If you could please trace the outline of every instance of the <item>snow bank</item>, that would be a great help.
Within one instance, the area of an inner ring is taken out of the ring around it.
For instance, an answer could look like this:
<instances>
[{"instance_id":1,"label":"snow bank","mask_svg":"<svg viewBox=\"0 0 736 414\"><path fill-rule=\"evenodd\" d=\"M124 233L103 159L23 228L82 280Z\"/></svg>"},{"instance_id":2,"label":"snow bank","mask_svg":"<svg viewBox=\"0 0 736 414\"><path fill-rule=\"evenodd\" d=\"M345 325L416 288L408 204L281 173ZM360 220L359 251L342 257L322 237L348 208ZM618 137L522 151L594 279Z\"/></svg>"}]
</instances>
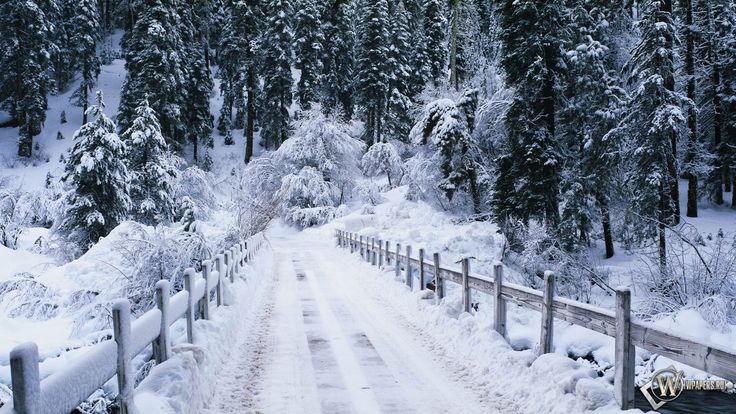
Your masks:
<instances>
[{"instance_id":1,"label":"snow bank","mask_svg":"<svg viewBox=\"0 0 736 414\"><path fill-rule=\"evenodd\" d=\"M180 320L172 326L172 338L174 342L172 349L172 357L164 363L154 367L146 378L137 387L135 395L135 404L149 414L173 414L200 413L206 409L214 393L219 372L228 362L233 349L229 346L234 343L233 338L242 337L244 329L249 329L241 323L245 314L252 311L257 300L263 293L272 280L274 271L274 258L271 251L265 245L254 260L243 268L241 275L229 289L234 299L234 306L213 307L212 320L196 320L194 327L194 345L185 343L186 335L185 320Z\"/></svg>"}]
</instances>

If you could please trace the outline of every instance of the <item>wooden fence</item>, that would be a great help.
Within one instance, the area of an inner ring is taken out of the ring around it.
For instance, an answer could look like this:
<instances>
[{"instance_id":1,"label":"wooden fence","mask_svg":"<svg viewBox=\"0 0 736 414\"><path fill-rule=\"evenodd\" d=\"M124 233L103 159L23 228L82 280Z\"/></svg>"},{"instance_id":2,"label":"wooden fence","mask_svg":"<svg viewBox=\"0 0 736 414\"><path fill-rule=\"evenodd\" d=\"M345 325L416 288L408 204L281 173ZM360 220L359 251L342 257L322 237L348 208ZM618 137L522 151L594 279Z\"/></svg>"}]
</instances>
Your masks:
<instances>
[{"instance_id":1,"label":"wooden fence","mask_svg":"<svg viewBox=\"0 0 736 414\"><path fill-rule=\"evenodd\" d=\"M93 346L77 359L40 381L38 350L36 344L31 342L18 345L11 351L10 358L13 406L0 408L0 413L35 414L69 413L117 374L118 393L117 400L120 414L134 413L133 402L134 383L131 359L153 344L153 355L157 364L167 360L171 353L170 326L182 317L186 318L187 342L194 343L194 318L209 319L211 315L212 297L216 306L224 305L223 283L226 279L232 284L245 264L252 261L264 242L264 236L260 233L238 243L216 255L213 260L202 261L202 271L198 274L191 267L184 272L185 289L170 297L170 282L166 280L159 281L155 287L156 308L150 310L131 322L130 303L125 299L115 302L112 309L113 321L113 340L103 341Z\"/></svg>"},{"instance_id":2,"label":"wooden fence","mask_svg":"<svg viewBox=\"0 0 736 414\"><path fill-rule=\"evenodd\" d=\"M339 230L336 234L338 246L357 252L371 264L381 266L393 264L397 279L403 274L404 282L411 288L415 277L419 280L419 289L425 289L427 281L433 281L438 302L444 297L446 280L461 285L463 309L469 313L471 305L471 293L474 289L494 297L494 329L501 335L506 336L506 304L510 302L542 313L539 353L548 353L552 351L553 319L557 318L615 338L615 360L614 391L616 399L622 409L634 408L635 347L639 347L736 383L736 352L732 351L685 336L664 331L631 315L631 294L628 288L616 288L616 308L615 312L568 299L554 296L555 275L551 272L545 272L543 292L503 281L503 267L499 262L494 267L494 279L470 273L469 258L462 259L460 270L441 267L439 253L433 253L431 261L425 260L425 249L419 249L418 257L412 257L412 246L406 246L404 255L400 244L396 242L394 252L390 242Z\"/></svg>"}]
</instances>

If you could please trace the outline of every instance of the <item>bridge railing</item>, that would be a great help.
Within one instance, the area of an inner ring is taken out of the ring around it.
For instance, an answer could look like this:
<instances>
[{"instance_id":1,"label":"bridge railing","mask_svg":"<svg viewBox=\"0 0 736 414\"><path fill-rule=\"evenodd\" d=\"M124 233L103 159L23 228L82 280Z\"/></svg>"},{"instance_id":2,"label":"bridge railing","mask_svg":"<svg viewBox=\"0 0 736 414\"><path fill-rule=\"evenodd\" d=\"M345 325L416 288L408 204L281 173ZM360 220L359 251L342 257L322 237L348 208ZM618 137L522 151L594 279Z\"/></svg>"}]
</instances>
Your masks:
<instances>
[{"instance_id":1,"label":"bridge railing","mask_svg":"<svg viewBox=\"0 0 736 414\"><path fill-rule=\"evenodd\" d=\"M539 353L548 353L552 351L553 317L615 338L615 359L614 392L617 401L622 409L634 408L635 347L639 347L736 383L736 352L683 335L667 332L631 315L631 294L628 288L616 288L616 312L553 295L555 276L552 272L545 272L543 291L503 281L503 267L500 263L494 264L494 278L470 273L469 258L462 259L460 269L441 267L439 253L433 253L431 261L425 260L425 249L419 249L417 256L412 256L412 246L407 245L403 254L401 245L396 242L395 247L388 241L337 230L336 235L338 246L360 254L369 263L380 266L393 264L397 280L403 276L405 283L412 289L415 277L419 280L420 289L425 289L426 281L433 280L438 301L444 297L446 280L460 285L462 289L462 304L464 311L469 312L471 307L471 291L476 290L487 294L494 298L494 328L501 336L506 336L506 304L510 302L542 313Z\"/></svg>"},{"instance_id":2,"label":"bridge railing","mask_svg":"<svg viewBox=\"0 0 736 414\"><path fill-rule=\"evenodd\" d=\"M187 342L194 343L194 318L209 319L211 314L212 298L216 307L224 304L223 286L226 280L232 284L247 262L251 262L264 243L264 234L259 233L217 254L213 259L202 261L202 271L198 273L191 267L184 272L185 289L170 297L170 281L164 280L157 282L155 289L156 308L148 311L135 320L131 320L130 301L123 299L115 302L112 309L113 321L113 340L104 341L92 346L82 355L41 381L39 375L39 361L37 344L30 342L18 345L10 352L11 379L13 391L13 404L0 408L0 413L39 414L69 413L112 378L117 375L118 392L117 401L121 414L136 413L133 402L134 383L133 378L132 359L153 343L153 355L157 363L162 363L170 357L171 351L170 326L182 317L186 319Z\"/></svg>"}]
</instances>

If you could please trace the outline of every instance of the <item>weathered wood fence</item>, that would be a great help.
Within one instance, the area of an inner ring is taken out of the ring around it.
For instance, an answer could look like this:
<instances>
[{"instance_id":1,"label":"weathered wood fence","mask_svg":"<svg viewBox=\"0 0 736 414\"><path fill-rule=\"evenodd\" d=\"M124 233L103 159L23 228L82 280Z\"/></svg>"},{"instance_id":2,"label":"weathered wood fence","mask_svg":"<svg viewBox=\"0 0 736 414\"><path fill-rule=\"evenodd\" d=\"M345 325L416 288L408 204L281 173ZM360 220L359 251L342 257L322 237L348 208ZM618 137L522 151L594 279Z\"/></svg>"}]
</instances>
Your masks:
<instances>
[{"instance_id":1,"label":"weathered wood fence","mask_svg":"<svg viewBox=\"0 0 736 414\"><path fill-rule=\"evenodd\" d=\"M245 264L252 261L264 242L264 235L259 233L222 251L211 260L203 260L200 274L190 267L184 273L185 290L170 296L170 282L166 280L159 281L155 287L156 308L150 310L131 322L130 303L124 299L115 302L112 309L113 321L113 340L103 341L91 347L81 356L41 381L39 375L39 360L37 344L31 342L20 344L11 351L10 358L13 406L0 408L0 413L35 414L68 414L117 374L118 393L117 400L120 414L136 413L133 402L134 389L132 359L147 347L153 344L153 356L157 364L166 361L171 354L170 326L184 316L186 320L187 342L194 343L194 322L195 318L210 319L212 305L219 306L224 304L223 288L225 281L233 283Z\"/></svg>"},{"instance_id":2,"label":"weathered wood fence","mask_svg":"<svg viewBox=\"0 0 736 414\"><path fill-rule=\"evenodd\" d=\"M434 282L437 301L445 296L445 282L450 281L459 284L462 289L462 305L465 312L470 312L472 291L476 290L487 294L494 298L494 329L501 335L506 336L506 304L510 302L542 313L539 353L548 353L552 351L553 319L557 318L615 338L615 362L614 389L615 397L622 409L634 408L635 376L635 347L639 347L736 383L736 353L686 336L664 331L631 315L631 294L628 288L617 288L616 293L616 312L611 311L568 299L553 296L555 275L551 272L544 272L544 291L537 290L503 281L503 267L499 262L494 267L494 279L470 273L469 258L462 259L460 270L441 267L439 253L433 253L431 261L425 261L425 249L419 249L418 257L411 257L412 246L407 245L403 255L400 243L395 243L395 251L391 251L392 244L388 241L337 230L336 234L338 246L360 254L362 258L374 265L382 266L393 264L397 280L403 275L404 282L412 289L415 277L419 283L419 289L425 289L428 281Z\"/></svg>"}]
</instances>

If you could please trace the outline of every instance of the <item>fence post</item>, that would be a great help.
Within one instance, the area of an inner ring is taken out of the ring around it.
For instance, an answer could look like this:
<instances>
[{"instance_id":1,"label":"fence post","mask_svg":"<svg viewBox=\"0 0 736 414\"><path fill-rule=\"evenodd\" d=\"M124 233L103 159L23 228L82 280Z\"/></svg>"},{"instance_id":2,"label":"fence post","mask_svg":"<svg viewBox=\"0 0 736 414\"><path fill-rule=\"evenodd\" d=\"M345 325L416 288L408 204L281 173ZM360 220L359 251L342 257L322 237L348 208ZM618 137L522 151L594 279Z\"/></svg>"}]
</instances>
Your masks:
<instances>
[{"instance_id":1,"label":"fence post","mask_svg":"<svg viewBox=\"0 0 736 414\"><path fill-rule=\"evenodd\" d=\"M552 307L553 305L555 277L553 272L545 270L544 277L543 303L542 310L541 331L540 340L540 355L552 352L553 338L553 312Z\"/></svg>"},{"instance_id":2,"label":"fence post","mask_svg":"<svg viewBox=\"0 0 736 414\"><path fill-rule=\"evenodd\" d=\"M365 254L365 261L370 264L371 260L371 252L372 248L369 244L370 238L366 236L366 240L365 241L366 245Z\"/></svg>"},{"instance_id":3,"label":"fence post","mask_svg":"<svg viewBox=\"0 0 736 414\"><path fill-rule=\"evenodd\" d=\"M250 260L250 252L247 241L245 241L244 243L243 241L243 246L244 256L243 261L244 259L244 265L248 264Z\"/></svg>"},{"instance_id":4,"label":"fence post","mask_svg":"<svg viewBox=\"0 0 736 414\"><path fill-rule=\"evenodd\" d=\"M439 304L444 297L444 281L440 274L440 253L433 253L434 270L434 274L435 292L437 304Z\"/></svg>"},{"instance_id":5,"label":"fence post","mask_svg":"<svg viewBox=\"0 0 736 414\"><path fill-rule=\"evenodd\" d=\"M349 233L349 243L350 253L353 254L355 250L355 248L353 238L353 234L351 233Z\"/></svg>"},{"instance_id":6,"label":"fence post","mask_svg":"<svg viewBox=\"0 0 736 414\"><path fill-rule=\"evenodd\" d=\"M390 253L389 255L390 249L390 243L387 239L387 241L385 241L385 248L386 264L389 265L390 265Z\"/></svg>"},{"instance_id":7,"label":"fence post","mask_svg":"<svg viewBox=\"0 0 736 414\"><path fill-rule=\"evenodd\" d=\"M238 266L239 258L237 254L237 250L235 248L231 248L231 255L232 261L231 268L229 272L229 278L231 283L234 283L235 275L237 273L239 273L238 268Z\"/></svg>"},{"instance_id":8,"label":"fence post","mask_svg":"<svg viewBox=\"0 0 736 414\"><path fill-rule=\"evenodd\" d=\"M399 258L400 256L400 250L401 246L400 243L396 243L396 247L395 268L395 278L398 279L400 278L401 262Z\"/></svg>"},{"instance_id":9,"label":"fence post","mask_svg":"<svg viewBox=\"0 0 736 414\"><path fill-rule=\"evenodd\" d=\"M222 288L221 284L222 282L223 276L227 274L227 270L229 265L229 253L230 252L226 251L220 254L221 259L219 262L218 270L218 274L216 282L216 301L217 307L222 306L222 299L223 301L222 292Z\"/></svg>"},{"instance_id":10,"label":"fence post","mask_svg":"<svg viewBox=\"0 0 736 414\"><path fill-rule=\"evenodd\" d=\"M374 237L372 237L371 240L371 253L370 257L371 265L375 266L377 263L377 253L375 249L376 247L376 242Z\"/></svg>"},{"instance_id":11,"label":"fence post","mask_svg":"<svg viewBox=\"0 0 736 414\"><path fill-rule=\"evenodd\" d=\"M471 302L471 292L469 286L469 273L470 269L469 258L463 258L461 262L462 280L462 303L464 312L470 312Z\"/></svg>"},{"instance_id":12,"label":"fence post","mask_svg":"<svg viewBox=\"0 0 736 414\"><path fill-rule=\"evenodd\" d=\"M506 301L502 298L503 275L503 267L501 263L496 263L494 266L494 305L495 309L494 316L494 329L502 336L506 336Z\"/></svg>"},{"instance_id":13,"label":"fence post","mask_svg":"<svg viewBox=\"0 0 736 414\"><path fill-rule=\"evenodd\" d=\"M161 312L160 332L158 337L153 343L153 352L157 365L167 360L170 356L169 325L169 312L170 290L170 284L168 280L159 280L155 286L155 290L156 306Z\"/></svg>"},{"instance_id":14,"label":"fence post","mask_svg":"<svg viewBox=\"0 0 736 414\"><path fill-rule=\"evenodd\" d=\"M406 247L406 254L405 277L405 282L408 287L413 291L413 281L411 263L411 254L412 248L409 244Z\"/></svg>"},{"instance_id":15,"label":"fence post","mask_svg":"<svg viewBox=\"0 0 736 414\"><path fill-rule=\"evenodd\" d=\"M379 268L383 267L384 257L383 245L383 241L379 239L378 242L378 264Z\"/></svg>"},{"instance_id":16,"label":"fence post","mask_svg":"<svg viewBox=\"0 0 736 414\"><path fill-rule=\"evenodd\" d=\"M119 392L117 397L120 414L128 414L134 412L134 406L133 393L134 385L131 358L131 321L130 302L127 300L118 300L113 305L112 311L113 319L113 329L114 339L117 344L117 379Z\"/></svg>"},{"instance_id":17,"label":"fence post","mask_svg":"<svg viewBox=\"0 0 736 414\"><path fill-rule=\"evenodd\" d=\"M424 260L425 252L424 248L420 248L419 251L419 276L420 290L424 290L425 286L424 279L425 281L425 271Z\"/></svg>"},{"instance_id":18,"label":"fence post","mask_svg":"<svg viewBox=\"0 0 736 414\"><path fill-rule=\"evenodd\" d=\"M622 410L627 410L634 407L634 401L635 385L634 381L635 375L635 348L631 342L631 293L629 289L624 287L616 288L616 322L615 355L614 392L616 399Z\"/></svg>"},{"instance_id":19,"label":"fence post","mask_svg":"<svg viewBox=\"0 0 736 414\"><path fill-rule=\"evenodd\" d=\"M38 360L38 349L36 344L32 342L25 342L14 347L10 353L10 364L13 401L15 413L22 414L35 414L40 413L39 401L40 389L39 363Z\"/></svg>"},{"instance_id":20,"label":"fence post","mask_svg":"<svg viewBox=\"0 0 736 414\"><path fill-rule=\"evenodd\" d=\"M200 304L199 309L200 318L206 319L210 319L210 309L209 292L211 291L211 287L209 284L209 277L212 271L212 264L210 260L206 260L202 262L202 270L203 278L205 282L205 294L202 300L199 301Z\"/></svg>"},{"instance_id":21,"label":"fence post","mask_svg":"<svg viewBox=\"0 0 736 414\"><path fill-rule=\"evenodd\" d=\"M195 278L195 271L191 268L187 268L184 273L184 281L185 289L188 293L188 302L186 314L187 342L193 345L193 335L194 313L194 306L195 300L194 296ZM208 301L209 298L205 291L205 296Z\"/></svg>"},{"instance_id":22,"label":"fence post","mask_svg":"<svg viewBox=\"0 0 736 414\"><path fill-rule=\"evenodd\" d=\"M359 245L360 257L363 258L364 258L363 241L363 235L359 236Z\"/></svg>"}]
</instances>

